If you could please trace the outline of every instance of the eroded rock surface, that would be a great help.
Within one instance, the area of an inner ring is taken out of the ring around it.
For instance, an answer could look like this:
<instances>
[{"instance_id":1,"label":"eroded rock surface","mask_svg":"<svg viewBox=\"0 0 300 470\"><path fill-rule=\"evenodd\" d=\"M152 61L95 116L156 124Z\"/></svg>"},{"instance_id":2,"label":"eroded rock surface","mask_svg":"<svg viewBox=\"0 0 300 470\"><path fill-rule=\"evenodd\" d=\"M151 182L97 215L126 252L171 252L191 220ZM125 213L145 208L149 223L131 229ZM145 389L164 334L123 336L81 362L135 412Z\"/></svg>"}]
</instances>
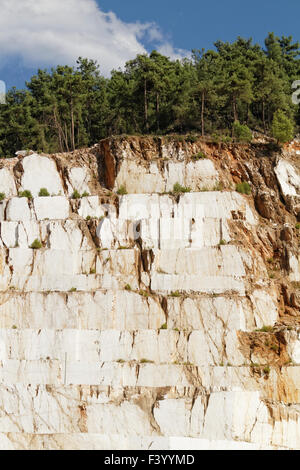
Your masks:
<instances>
[{"instance_id":1,"label":"eroded rock surface","mask_svg":"<svg viewBox=\"0 0 300 470\"><path fill-rule=\"evenodd\" d=\"M103 141L92 148L68 154L48 155L27 154L0 163L0 189L5 195L0 208L0 449L299 449L300 357L300 271L298 214L300 174L296 151L292 144L277 155L266 145L220 147L204 142L183 142L173 139L128 137ZM253 191L248 196L236 192L236 183L248 181ZM191 191L180 195L172 191L177 182ZM18 197L18 192L31 191L32 198ZM48 197L39 197L41 187L47 189Z\"/></svg>"}]
</instances>

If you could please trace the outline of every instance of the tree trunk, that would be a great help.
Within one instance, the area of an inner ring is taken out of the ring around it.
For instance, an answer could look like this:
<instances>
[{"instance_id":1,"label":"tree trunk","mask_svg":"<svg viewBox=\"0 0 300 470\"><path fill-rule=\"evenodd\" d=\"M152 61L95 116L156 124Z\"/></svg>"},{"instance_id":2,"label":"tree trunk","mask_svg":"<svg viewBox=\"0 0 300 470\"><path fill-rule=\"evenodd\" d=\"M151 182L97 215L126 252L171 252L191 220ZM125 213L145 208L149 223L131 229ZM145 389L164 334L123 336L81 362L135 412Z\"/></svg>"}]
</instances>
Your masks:
<instances>
[{"instance_id":1,"label":"tree trunk","mask_svg":"<svg viewBox=\"0 0 300 470\"><path fill-rule=\"evenodd\" d=\"M202 91L202 95L201 99L202 97L201 112L201 127L202 137L204 137L204 118L205 102L205 93L206 92Z\"/></svg>"},{"instance_id":2,"label":"tree trunk","mask_svg":"<svg viewBox=\"0 0 300 470\"><path fill-rule=\"evenodd\" d=\"M262 116L263 122L264 134L266 134L266 128L265 113L265 102L263 99L262 104Z\"/></svg>"},{"instance_id":3,"label":"tree trunk","mask_svg":"<svg viewBox=\"0 0 300 470\"><path fill-rule=\"evenodd\" d=\"M160 128L159 117L160 108L159 103L159 93L156 93L156 110L157 126L157 130L158 132Z\"/></svg>"},{"instance_id":4,"label":"tree trunk","mask_svg":"<svg viewBox=\"0 0 300 470\"><path fill-rule=\"evenodd\" d=\"M236 97L237 96L233 95L233 112L234 122L237 121L238 121L237 107L236 104Z\"/></svg>"},{"instance_id":5,"label":"tree trunk","mask_svg":"<svg viewBox=\"0 0 300 470\"><path fill-rule=\"evenodd\" d=\"M75 148L75 134L74 117L73 102L73 98L71 98L70 108L71 110L71 143L72 149L74 152Z\"/></svg>"},{"instance_id":6,"label":"tree trunk","mask_svg":"<svg viewBox=\"0 0 300 470\"><path fill-rule=\"evenodd\" d=\"M144 104L145 122L145 126L147 133L149 130L148 115L148 111L147 94L147 81L145 77L144 84Z\"/></svg>"}]
</instances>

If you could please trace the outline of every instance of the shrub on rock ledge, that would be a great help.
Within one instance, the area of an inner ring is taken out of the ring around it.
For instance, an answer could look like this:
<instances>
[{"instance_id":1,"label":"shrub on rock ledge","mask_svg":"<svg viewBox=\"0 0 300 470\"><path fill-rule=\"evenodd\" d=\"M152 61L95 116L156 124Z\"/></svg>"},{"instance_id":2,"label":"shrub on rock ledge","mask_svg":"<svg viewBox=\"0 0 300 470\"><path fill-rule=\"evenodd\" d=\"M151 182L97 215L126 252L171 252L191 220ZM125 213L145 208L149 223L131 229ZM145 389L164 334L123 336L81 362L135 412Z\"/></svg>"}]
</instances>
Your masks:
<instances>
[{"instance_id":1,"label":"shrub on rock ledge","mask_svg":"<svg viewBox=\"0 0 300 470\"><path fill-rule=\"evenodd\" d=\"M173 189L173 193L177 194L182 193L186 193L191 192L191 188L187 187L185 187L181 186L178 182L174 184Z\"/></svg>"},{"instance_id":2,"label":"shrub on rock ledge","mask_svg":"<svg viewBox=\"0 0 300 470\"><path fill-rule=\"evenodd\" d=\"M36 238L32 244L31 244L30 248L34 249L38 249L42 248L42 243L37 239Z\"/></svg>"},{"instance_id":3,"label":"shrub on rock ledge","mask_svg":"<svg viewBox=\"0 0 300 470\"><path fill-rule=\"evenodd\" d=\"M24 198L32 199L33 197L30 191L28 190L23 190L25 191L20 191L19 193L19 197L21 198L26 197Z\"/></svg>"},{"instance_id":4,"label":"shrub on rock ledge","mask_svg":"<svg viewBox=\"0 0 300 470\"><path fill-rule=\"evenodd\" d=\"M250 195L251 193L251 188L250 184L246 182L243 182L236 185L236 191L242 194Z\"/></svg>"},{"instance_id":5,"label":"shrub on rock ledge","mask_svg":"<svg viewBox=\"0 0 300 470\"><path fill-rule=\"evenodd\" d=\"M80 192L79 194L78 190L74 190L73 194L72 195L72 199L80 199L81 197Z\"/></svg>"},{"instance_id":6,"label":"shrub on rock ledge","mask_svg":"<svg viewBox=\"0 0 300 470\"><path fill-rule=\"evenodd\" d=\"M118 195L124 195L128 194L125 186L123 185L121 185L117 192Z\"/></svg>"},{"instance_id":7,"label":"shrub on rock ledge","mask_svg":"<svg viewBox=\"0 0 300 470\"><path fill-rule=\"evenodd\" d=\"M41 188L39 192L39 197L49 197L50 195L47 189L45 188Z\"/></svg>"}]
</instances>

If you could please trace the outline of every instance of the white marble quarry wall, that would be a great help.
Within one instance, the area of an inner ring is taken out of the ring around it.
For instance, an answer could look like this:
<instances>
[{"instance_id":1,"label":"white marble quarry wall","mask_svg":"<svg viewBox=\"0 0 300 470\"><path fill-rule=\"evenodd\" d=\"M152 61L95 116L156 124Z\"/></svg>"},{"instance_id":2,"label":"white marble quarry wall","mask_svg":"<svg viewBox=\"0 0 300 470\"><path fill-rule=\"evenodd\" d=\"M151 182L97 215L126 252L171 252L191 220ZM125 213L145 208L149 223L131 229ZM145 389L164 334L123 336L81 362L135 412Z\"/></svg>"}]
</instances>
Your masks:
<instances>
[{"instance_id":1,"label":"white marble quarry wall","mask_svg":"<svg viewBox=\"0 0 300 470\"><path fill-rule=\"evenodd\" d=\"M125 159L120 166L115 182L115 189L125 186L127 191L132 194L151 193L162 193L172 191L175 184L178 183L185 187L189 187L194 191L204 190L209 191L218 185L219 179L218 173L213 163L210 159L205 159L194 162L181 162L163 161L163 167L162 169L159 162L151 162L149 167L143 166L139 163L133 160Z\"/></svg>"},{"instance_id":2,"label":"white marble quarry wall","mask_svg":"<svg viewBox=\"0 0 300 470\"><path fill-rule=\"evenodd\" d=\"M52 156L30 155L19 160L17 168L0 169L0 190L7 196L0 203L0 449L257 449L300 448L298 403L300 399L298 336L292 332L287 337L287 349L294 362L292 366L270 367L269 373L255 373L241 346L239 335L267 326L274 327L279 318L278 293L257 250L236 238L235 227L248 233L255 232L260 223L251 199L230 191L215 191L220 177L212 160L187 161L172 145L161 149L166 161L154 161L144 166L125 158L118 172L115 189L124 184L129 194L112 198L112 204L103 204L100 197L92 191L91 173L88 168L75 166L62 173ZM172 191L175 182L191 188L192 192L176 197L160 193ZM75 201L72 197L74 190L89 195ZM16 196L23 190L31 191L33 199ZM39 197L40 188L46 188L50 197ZM35 239L41 243L40 247L31 248Z\"/></svg>"}]
</instances>

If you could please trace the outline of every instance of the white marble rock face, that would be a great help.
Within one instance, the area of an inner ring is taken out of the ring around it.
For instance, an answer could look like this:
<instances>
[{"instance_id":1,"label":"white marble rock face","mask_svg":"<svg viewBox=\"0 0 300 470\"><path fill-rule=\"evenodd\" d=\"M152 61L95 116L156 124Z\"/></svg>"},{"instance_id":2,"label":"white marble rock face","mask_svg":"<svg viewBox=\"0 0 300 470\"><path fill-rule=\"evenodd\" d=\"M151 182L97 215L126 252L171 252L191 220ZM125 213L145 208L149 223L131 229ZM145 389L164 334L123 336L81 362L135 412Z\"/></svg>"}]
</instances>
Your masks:
<instances>
[{"instance_id":1,"label":"white marble rock face","mask_svg":"<svg viewBox=\"0 0 300 470\"><path fill-rule=\"evenodd\" d=\"M235 192L212 190L221 180L212 159L189 163L171 144L162 148L162 155L174 160L165 161L162 168L154 161L146 168L133 161L129 147L115 181L116 189L126 182L127 195L119 197L119 207L103 205L90 189L91 175L88 168L73 167L62 176L53 157L34 154L20 159L23 170L20 180L16 182L12 170L0 169L0 192L5 186L6 199L0 203L0 449L125 449L182 450L205 449L300 449L299 415L300 385L298 364L300 360L299 333L290 332L285 339L295 366L282 368L280 377L272 367L268 381L254 374L240 347L239 334L275 324L278 318L277 291L271 287L258 253L234 241L234 221L248 231L255 231L260 219L248 199ZM298 177L285 163L279 163L276 173L283 191L291 195L298 184ZM177 181L193 190L177 199L160 193L171 191ZM299 259L294 255L289 258L291 280L299 281ZM276 392L286 383L286 403L277 404ZM90 194L74 203L69 201L75 189ZM17 197L17 188L32 192L33 200ZM46 188L51 196L39 197L40 188ZM97 231L92 231L89 219L96 221ZM31 248L36 239L41 243L40 248Z\"/></svg>"}]
</instances>

